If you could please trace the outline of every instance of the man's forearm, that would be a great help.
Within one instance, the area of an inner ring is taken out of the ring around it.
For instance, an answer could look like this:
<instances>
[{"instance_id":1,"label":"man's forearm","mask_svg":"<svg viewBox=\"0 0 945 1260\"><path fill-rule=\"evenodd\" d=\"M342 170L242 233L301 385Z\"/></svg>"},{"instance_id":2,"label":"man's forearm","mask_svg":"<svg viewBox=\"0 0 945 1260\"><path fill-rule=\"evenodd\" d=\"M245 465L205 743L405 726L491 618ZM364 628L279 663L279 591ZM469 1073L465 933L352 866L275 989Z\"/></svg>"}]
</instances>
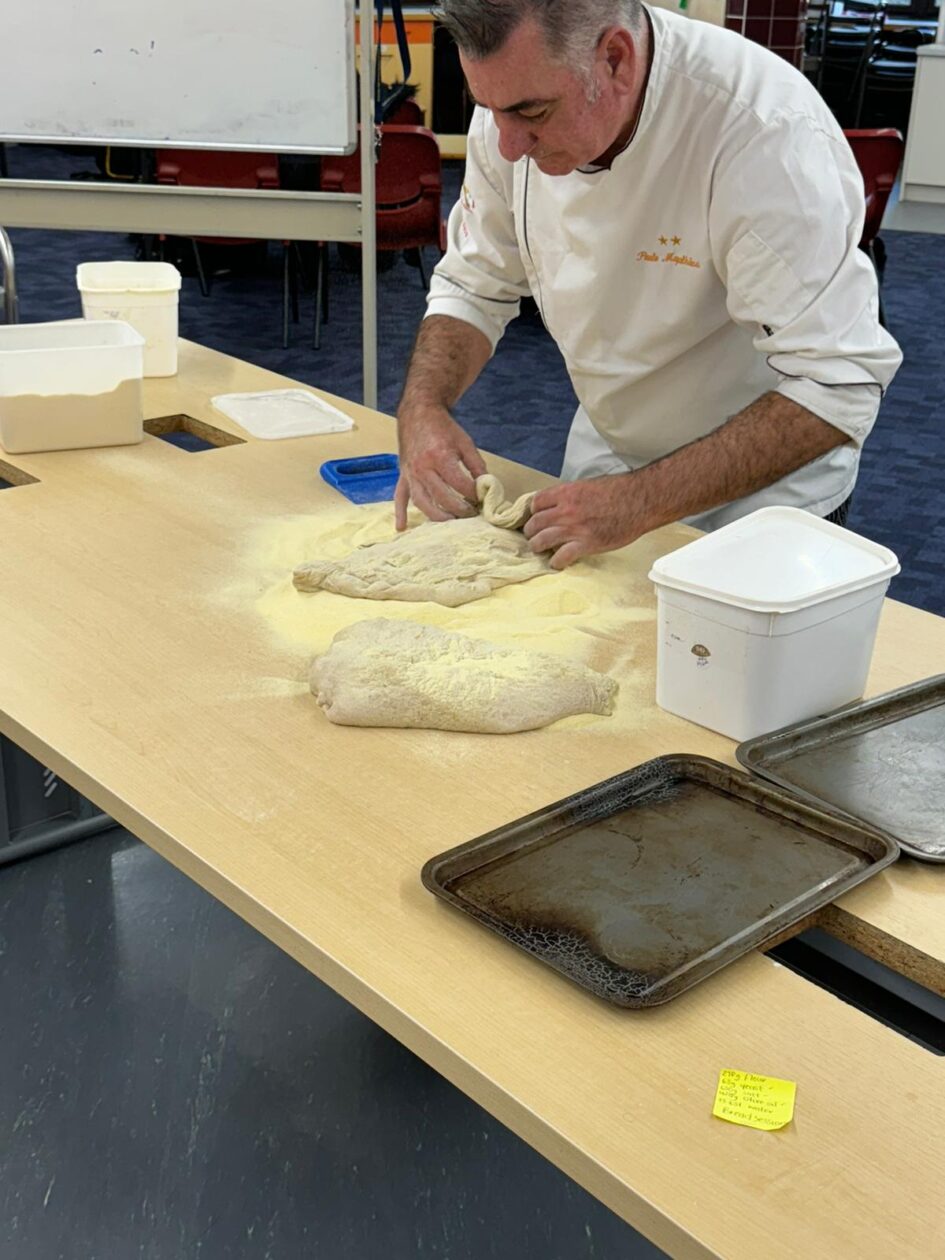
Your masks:
<instances>
[{"instance_id":1,"label":"man's forearm","mask_svg":"<svg viewBox=\"0 0 945 1260\"><path fill-rule=\"evenodd\" d=\"M470 323L444 315L432 315L422 321L416 339L398 412L402 414L417 408L438 407L450 409L475 380L491 356L491 347L487 338Z\"/></svg>"},{"instance_id":2,"label":"man's forearm","mask_svg":"<svg viewBox=\"0 0 945 1260\"><path fill-rule=\"evenodd\" d=\"M849 440L849 436L783 395L768 392L710 434L666 456L631 475L634 498L642 498L641 508L647 517L646 531L755 493Z\"/></svg>"},{"instance_id":3,"label":"man's forearm","mask_svg":"<svg viewBox=\"0 0 945 1260\"><path fill-rule=\"evenodd\" d=\"M553 551L552 566L563 568L584 556L625 546L653 529L754 493L848 440L847 435L792 401L776 393L767 393L711 434L635 472L562 483L538 492L533 501L533 515L523 529L536 551Z\"/></svg>"}]
</instances>

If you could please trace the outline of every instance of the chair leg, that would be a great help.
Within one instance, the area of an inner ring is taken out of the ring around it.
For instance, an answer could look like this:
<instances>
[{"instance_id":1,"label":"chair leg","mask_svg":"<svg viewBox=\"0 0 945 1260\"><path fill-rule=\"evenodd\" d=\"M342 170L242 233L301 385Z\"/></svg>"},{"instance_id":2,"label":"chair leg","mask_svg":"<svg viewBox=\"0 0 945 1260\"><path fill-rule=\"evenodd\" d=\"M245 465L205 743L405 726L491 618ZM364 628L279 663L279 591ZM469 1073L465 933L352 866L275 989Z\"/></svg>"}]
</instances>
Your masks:
<instances>
[{"instance_id":1,"label":"chair leg","mask_svg":"<svg viewBox=\"0 0 945 1260\"><path fill-rule=\"evenodd\" d=\"M881 327L888 329L882 293L882 285L885 268L885 245L878 236L865 248L872 262L877 279L878 313L878 321Z\"/></svg>"},{"instance_id":2,"label":"chair leg","mask_svg":"<svg viewBox=\"0 0 945 1260\"><path fill-rule=\"evenodd\" d=\"M283 337L282 341L283 349L287 349L289 344L289 314L290 292L290 254L288 242L283 242Z\"/></svg>"},{"instance_id":3,"label":"chair leg","mask_svg":"<svg viewBox=\"0 0 945 1260\"><path fill-rule=\"evenodd\" d=\"M879 283L882 284L884 279L887 255L885 245L882 237L876 236L870 245L869 252L878 276Z\"/></svg>"},{"instance_id":4,"label":"chair leg","mask_svg":"<svg viewBox=\"0 0 945 1260\"><path fill-rule=\"evenodd\" d=\"M208 297L210 292L208 281L204 269L202 259L198 244L194 238L190 238L193 251L198 280L201 292L204 297Z\"/></svg>"},{"instance_id":5,"label":"chair leg","mask_svg":"<svg viewBox=\"0 0 945 1260\"><path fill-rule=\"evenodd\" d=\"M291 245L293 261L293 267L296 269L298 277L298 285L300 293L304 294L310 286L310 278L307 265L306 260L299 242L293 242Z\"/></svg>"},{"instance_id":6,"label":"chair leg","mask_svg":"<svg viewBox=\"0 0 945 1260\"><path fill-rule=\"evenodd\" d=\"M314 322L313 349L320 350L321 325L323 310L323 288L325 284L325 277L326 269L324 265L324 246L321 242L318 247L314 303Z\"/></svg>"},{"instance_id":7,"label":"chair leg","mask_svg":"<svg viewBox=\"0 0 945 1260\"><path fill-rule=\"evenodd\" d=\"M322 271L322 322L329 323L329 296L330 282L329 249L327 242L321 242L319 248L319 258Z\"/></svg>"},{"instance_id":8,"label":"chair leg","mask_svg":"<svg viewBox=\"0 0 945 1260\"><path fill-rule=\"evenodd\" d=\"M854 122L854 128L859 129L861 126L861 121L865 102L866 92L866 74L864 73L861 78L856 99Z\"/></svg>"}]
</instances>

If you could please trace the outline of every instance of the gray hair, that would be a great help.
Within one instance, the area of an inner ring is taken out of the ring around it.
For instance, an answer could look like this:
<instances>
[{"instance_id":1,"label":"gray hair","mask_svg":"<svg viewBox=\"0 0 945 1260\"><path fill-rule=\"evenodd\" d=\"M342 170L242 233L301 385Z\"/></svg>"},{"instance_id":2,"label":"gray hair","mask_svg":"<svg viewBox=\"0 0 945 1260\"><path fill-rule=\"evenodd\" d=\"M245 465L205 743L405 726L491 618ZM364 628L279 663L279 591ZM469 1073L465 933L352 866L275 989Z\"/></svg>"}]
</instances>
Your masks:
<instances>
[{"instance_id":1,"label":"gray hair","mask_svg":"<svg viewBox=\"0 0 945 1260\"><path fill-rule=\"evenodd\" d=\"M643 20L641 0L441 0L435 15L439 22L452 36L462 53L473 60L480 60L498 52L522 21L533 17L543 34L551 57L583 74L602 33L612 25L624 25L636 33Z\"/></svg>"}]
</instances>

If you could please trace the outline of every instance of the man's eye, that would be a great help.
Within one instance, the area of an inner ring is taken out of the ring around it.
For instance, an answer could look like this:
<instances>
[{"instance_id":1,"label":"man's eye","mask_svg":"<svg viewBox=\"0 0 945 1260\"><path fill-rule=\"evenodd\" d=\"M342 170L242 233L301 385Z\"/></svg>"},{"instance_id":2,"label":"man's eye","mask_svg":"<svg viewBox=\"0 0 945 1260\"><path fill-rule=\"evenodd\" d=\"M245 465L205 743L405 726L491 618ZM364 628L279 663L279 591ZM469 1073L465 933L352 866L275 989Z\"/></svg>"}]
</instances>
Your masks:
<instances>
[{"instance_id":1,"label":"man's eye","mask_svg":"<svg viewBox=\"0 0 945 1260\"><path fill-rule=\"evenodd\" d=\"M542 120L548 112L547 107L535 113L523 113L520 115L524 120L533 122Z\"/></svg>"}]
</instances>

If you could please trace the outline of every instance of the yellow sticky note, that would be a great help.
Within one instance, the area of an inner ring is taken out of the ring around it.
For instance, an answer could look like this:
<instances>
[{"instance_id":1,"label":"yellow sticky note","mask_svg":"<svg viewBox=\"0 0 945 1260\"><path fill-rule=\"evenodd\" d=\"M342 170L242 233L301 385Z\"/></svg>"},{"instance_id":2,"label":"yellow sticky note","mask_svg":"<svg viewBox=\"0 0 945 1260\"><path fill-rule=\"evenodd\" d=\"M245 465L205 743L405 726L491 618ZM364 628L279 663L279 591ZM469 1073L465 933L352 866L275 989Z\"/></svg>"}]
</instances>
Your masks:
<instances>
[{"instance_id":1,"label":"yellow sticky note","mask_svg":"<svg viewBox=\"0 0 945 1260\"><path fill-rule=\"evenodd\" d=\"M713 1109L713 1115L729 1122L762 1130L777 1130L788 1124L793 1119L796 1088L796 1082L730 1069L723 1069L720 1073Z\"/></svg>"}]
</instances>

